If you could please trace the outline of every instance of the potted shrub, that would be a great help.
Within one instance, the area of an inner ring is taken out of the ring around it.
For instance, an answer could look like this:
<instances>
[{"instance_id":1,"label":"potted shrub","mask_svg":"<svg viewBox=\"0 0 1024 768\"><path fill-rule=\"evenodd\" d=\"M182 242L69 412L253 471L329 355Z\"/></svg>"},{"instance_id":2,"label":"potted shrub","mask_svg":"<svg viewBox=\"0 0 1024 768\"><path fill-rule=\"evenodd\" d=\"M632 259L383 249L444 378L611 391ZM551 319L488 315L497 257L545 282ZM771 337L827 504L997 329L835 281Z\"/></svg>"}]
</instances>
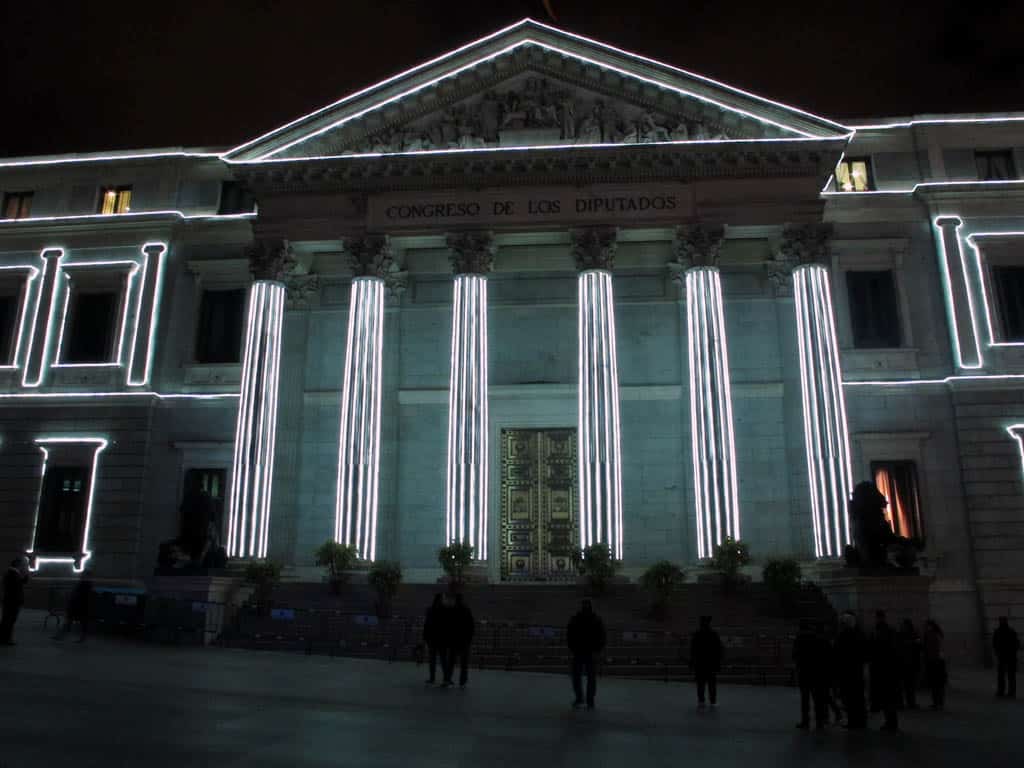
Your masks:
<instances>
[{"instance_id":1,"label":"potted shrub","mask_svg":"<svg viewBox=\"0 0 1024 768\"><path fill-rule=\"evenodd\" d=\"M572 554L572 561L574 566L587 583L591 591L595 594L603 593L619 568L620 562L615 560L608 545L604 543L594 543L582 549L576 548Z\"/></svg>"},{"instance_id":2,"label":"potted shrub","mask_svg":"<svg viewBox=\"0 0 1024 768\"><path fill-rule=\"evenodd\" d=\"M346 571L351 570L358 560L358 550L352 545L347 545L331 540L327 540L317 548L314 554L316 565L323 567L326 571L331 590L334 594L338 594L347 577Z\"/></svg>"},{"instance_id":3,"label":"potted shrub","mask_svg":"<svg viewBox=\"0 0 1024 768\"><path fill-rule=\"evenodd\" d=\"M400 565L396 562L385 560L377 560L371 566L368 573L368 583L377 595L376 605L378 617L385 618L390 616L392 600L402 580L402 573Z\"/></svg>"},{"instance_id":4,"label":"potted shrub","mask_svg":"<svg viewBox=\"0 0 1024 768\"><path fill-rule=\"evenodd\" d=\"M685 580L686 575L682 568L666 560L662 560L650 566L641 576L641 586L654 595L654 602L651 609L651 613L654 618L662 619L667 615L668 611L669 600L672 594Z\"/></svg>"},{"instance_id":5,"label":"potted shrub","mask_svg":"<svg viewBox=\"0 0 1024 768\"><path fill-rule=\"evenodd\" d=\"M441 548L438 552L438 562L448 578L449 585L452 590L460 589L464 583L466 570L471 566L473 558L474 547L470 544L453 540L449 545Z\"/></svg>"},{"instance_id":6,"label":"potted shrub","mask_svg":"<svg viewBox=\"0 0 1024 768\"><path fill-rule=\"evenodd\" d=\"M739 540L735 540L730 535L714 548L711 563L712 568L719 572L723 587L730 589L735 587L741 580L740 569L751 561L748 544Z\"/></svg>"},{"instance_id":7,"label":"potted shrub","mask_svg":"<svg viewBox=\"0 0 1024 768\"><path fill-rule=\"evenodd\" d=\"M265 613L269 605L271 595L275 586L280 580L282 569L281 564L271 560L253 560L247 564L244 573L246 582L255 586L252 598L258 613Z\"/></svg>"}]
</instances>

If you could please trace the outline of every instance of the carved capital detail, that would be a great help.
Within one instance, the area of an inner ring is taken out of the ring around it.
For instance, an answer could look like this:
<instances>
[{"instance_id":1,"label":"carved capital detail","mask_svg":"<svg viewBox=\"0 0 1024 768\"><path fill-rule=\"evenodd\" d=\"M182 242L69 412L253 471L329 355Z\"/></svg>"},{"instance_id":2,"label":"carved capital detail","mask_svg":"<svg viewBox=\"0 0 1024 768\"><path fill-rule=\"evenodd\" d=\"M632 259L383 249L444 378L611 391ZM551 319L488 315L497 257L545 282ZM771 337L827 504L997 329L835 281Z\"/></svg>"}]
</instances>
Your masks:
<instances>
[{"instance_id":1,"label":"carved capital detail","mask_svg":"<svg viewBox=\"0 0 1024 768\"><path fill-rule=\"evenodd\" d=\"M667 264L675 280L682 280L684 273L689 269L696 267L717 267L719 260L720 249L724 238L724 228L720 226L712 226L699 224L685 225L677 228L673 245L674 259Z\"/></svg>"},{"instance_id":2,"label":"carved capital detail","mask_svg":"<svg viewBox=\"0 0 1024 768\"><path fill-rule=\"evenodd\" d=\"M283 281L286 275L295 268L296 260L289 243L286 239L261 238L255 242L248 252L249 266L251 274L255 280L262 280Z\"/></svg>"},{"instance_id":3,"label":"carved capital detail","mask_svg":"<svg viewBox=\"0 0 1024 768\"><path fill-rule=\"evenodd\" d=\"M344 251L351 269L355 277L373 277L384 278L391 272L393 263L393 254L389 237L385 235L368 235L362 237L346 239L344 243Z\"/></svg>"},{"instance_id":4,"label":"carved capital detail","mask_svg":"<svg viewBox=\"0 0 1024 768\"><path fill-rule=\"evenodd\" d=\"M317 305L320 287L320 276L313 274L294 274L285 276L286 300L286 309L308 309Z\"/></svg>"},{"instance_id":5,"label":"carved capital detail","mask_svg":"<svg viewBox=\"0 0 1024 768\"><path fill-rule=\"evenodd\" d=\"M492 233L484 231L463 231L449 234L447 238L447 244L450 251L450 259L454 274L485 274L492 271L496 247Z\"/></svg>"},{"instance_id":6,"label":"carved capital detail","mask_svg":"<svg viewBox=\"0 0 1024 768\"><path fill-rule=\"evenodd\" d=\"M617 229L610 227L591 227L587 228L574 229L570 231L572 254L578 270L582 271L592 269L612 270L614 265L614 259L617 247Z\"/></svg>"},{"instance_id":7,"label":"carved capital detail","mask_svg":"<svg viewBox=\"0 0 1024 768\"><path fill-rule=\"evenodd\" d=\"M782 236L774 252L774 259L767 264L768 278L777 296L787 296L792 294L792 272L796 267L809 264L827 264L829 256L829 240L832 234L832 224L817 223L816 224L788 225L783 229Z\"/></svg>"}]
</instances>

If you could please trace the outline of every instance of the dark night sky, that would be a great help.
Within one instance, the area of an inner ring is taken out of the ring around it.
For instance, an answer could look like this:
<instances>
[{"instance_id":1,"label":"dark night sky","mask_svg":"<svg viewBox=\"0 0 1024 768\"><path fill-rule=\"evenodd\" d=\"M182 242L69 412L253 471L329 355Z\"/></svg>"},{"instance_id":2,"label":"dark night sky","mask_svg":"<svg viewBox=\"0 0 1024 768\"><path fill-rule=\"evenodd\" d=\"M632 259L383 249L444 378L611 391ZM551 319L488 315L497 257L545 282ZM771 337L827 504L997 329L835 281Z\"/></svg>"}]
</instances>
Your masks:
<instances>
[{"instance_id":1,"label":"dark night sky","mask_svg":"<svg viewBox=\"0 0 1024 768\"><path fill-rule=\"evenodd\" d=\"M776 0L619 0L549 0L557 19L552 20L541 0L457 2L398 0L197 2L0 0L0 156L165 146L232 146L373 82L528 15L831 118L897 116L915 113L1024 110L1024 0L929 0Z\"/></svg>"}]
</instances>

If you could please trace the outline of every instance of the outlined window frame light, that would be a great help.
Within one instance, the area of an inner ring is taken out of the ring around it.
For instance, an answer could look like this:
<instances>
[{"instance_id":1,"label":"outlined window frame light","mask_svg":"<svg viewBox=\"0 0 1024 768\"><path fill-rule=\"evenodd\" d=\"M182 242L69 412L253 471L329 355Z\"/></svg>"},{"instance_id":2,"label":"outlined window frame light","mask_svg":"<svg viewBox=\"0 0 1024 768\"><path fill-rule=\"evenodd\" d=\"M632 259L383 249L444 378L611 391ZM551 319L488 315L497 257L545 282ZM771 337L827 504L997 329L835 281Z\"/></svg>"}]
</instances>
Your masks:
<instances>
[{"instance_id":1,"label":"outlined window frame light","mask_svg":"<svg viewBox=\"0 0 1024 768\"><path fill-rule=\"evenodd\" d=\"M1024 249L1024 231L1018 230L1006 231L984 231L972 232L962 238L967 247L972 251L973 259L973 268L981 282L981 295L984 314L985 326L987 332L986 347L1017 347L1024 346L1024 341L1006 341L998 340L993 321L993 306L996 302L996 297L990 299L989 294L993 287L988 276L987 264L984 260L979 240L1002 238L1021 238L1021 245ZM965 261L964 269L967 270L966 255L962 249L961 258Z\"/></svg>"},{"instance_id":2,"label":"outlined window frame light","mask_svg":"<svg viewBox=\"0 0 1024 768\"><path fill-rule=\"evenodd\" d=\"M0 365L0 370L16 370L22 367L27 349L25 332L28 319L35 311L39 297L40 281L36 281L41 273L40 267L30 264L8 264L0 266L0 277L9 272L21 272L25 273L20 291L20 305L18 311L19 317L17 321L12 342L13 350L10 363Z\"/></svg>"}]
</instances>

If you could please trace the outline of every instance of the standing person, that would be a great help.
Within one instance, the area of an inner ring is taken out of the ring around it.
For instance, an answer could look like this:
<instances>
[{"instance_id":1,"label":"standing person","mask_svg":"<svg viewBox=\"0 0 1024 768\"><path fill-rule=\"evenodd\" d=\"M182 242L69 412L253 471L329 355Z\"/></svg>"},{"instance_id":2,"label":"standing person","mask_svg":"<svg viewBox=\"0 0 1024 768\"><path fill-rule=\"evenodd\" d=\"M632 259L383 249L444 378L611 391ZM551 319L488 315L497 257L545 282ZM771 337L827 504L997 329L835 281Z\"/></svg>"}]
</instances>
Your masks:
<instances>
[{"instance_id":1,"label":"standing person","mask_svg":"<svg viewBox=\"0 0 1024 768\"><path fill-rule=\"evenodd\" d=\"M925 662L926 674L931 693L932 703L930 708L934 710L943 710L945 701L945 690L947 682L947 670L943 652L944 635L938 623L929 618L926 622L923 638L923 651Z\"/></svg>"},{"instance_id":2,"label":"standing person","mask_svg":"<svg viewBox=\"0 0 1024 768\"><path fill-rule=\"evenodd\" d=\"M454 598L447 593L442 596L442 600L438 615L437 629L438 637L439 654L442 670L442 688L449 688L452 684L452 679L454 659L455 627L455 621Z\"/></svg>"},{"instance_id":3,"label":"standing person","mask_svg":"<svg viewBox=\"0 0 1024 768\"><path fill-rule=\"evenodd\" d=\"M1009 626L1007 616L999 617L999 625L993 634L993 647L997 661L997 697L1016 698L1016 688L1017 656L1021 646L1017 633Z\"/></svg>"},{"instance_id":4,"label":"standing person","mask_svg":"<svg viewBox=\"0 0 1024 768\"><path fill-rule=\"evenodd\" d=\"M89 574L84 572L70 593L66 610L65 620L62 626L53 638L59 640L69 633L73 623L78 622L81 630L78 642L83 642L87 634L91 615L91 607L93 584Z\"/></svg>"},{"instance_id":5,"label":"standing person","mask_svg":"<svg viewBox=\"0 0 1024 768\"><path fill-rule=\"evenodd\" d=\"M596 687L596 657L605 648L606 637L604 625L601 619L594 610L590 600L586 599L581 602L581 608L569 621L566 633L567 643L572 655L571 675L575 697L573 705L577 709L584 705L582 682L583 673L587 675L586 702L587 709L593 709L595 705Z\"/></svg>"},{"instance_id":6,"label":"standing person","mask_svg":"<svg viewBox=\"0 0 1024 768\"><path fill-rule=\"evenodd\" d=\"M901 688L903 705L908 709L917 709L916 693L920 674L922 647L921 640L915 627L909 618L905 618L902 622L897 637L897 646L899 658Z\"/></svg>"},{"instance_id":7,"label":"standing person","mask_svg":"<svg viewBox=\"0 0 1024 768\"><path fill-rule=\"evenodd\" d=\"M900 681L900 670L897 652L896 634L887 621L885 612L880 610L876 612L876 625L870 644L870 686L872 702L872 711L881 710L884 714L883 730L897 731L898 727L897 703Z\"/></svg>"},{"instance_id":8,"label":"standing person","mask_svg":"<svg viewBox=\"0 0 1024 768\"><path fill-rule=\"evenodd\" d=\"M24 600L24 587L28 580L29 563L26 557L22 556L13 559L5 574L3 581L3 601L2 618L0 618L0 644L14 645L13 636L13 629Z\"/></svg>"},{"instance_id":9,"label":"standing person","mask_svg":"<svg viewBox=\"0 0 1024 768\"><path fill-rule=\"evenodd\" d=\"M452 612L452 644L450 649L451 659L449 663L448 674L445 685L451 685L455 662L459 662L460 676L459 685L464 688L468 681L469 652L475 630L475 621L472 613L464 600L462 594L457 594Z\"/></svg>"},{"instance_id":10,"label":"standing person","mask_svg":"<svg viewBox=\"0 0 1024 768\"><path fill-rule=\"evenodd\" d=\"M841 628L835 643L834 660L841 698L847 717L847 729L862 729L866 727L866 710L864 692L864 665L867 657L866 640L857 623L856 615L848 610L841 615Z\"/></svg>"},{"instance_id":11,"label":"standing person","mask_svg":"<svg viewBox=\"0 0 1024 768\"><path fill-rule=\"evenodd\" d=\"M816 728L820 730L825 728L828 722L829 692L829 647L828 642L820 628L807 619L801 619L799 633L794 642L793 653L801 699L801 720L796 726L801 729L808 729L810 724L810 707L812 699L814 705Z\"/></svg>"},{"instance_id":12,"label":"standing person","mask_svg":"<svg viewBox=\"0 0 1024 768\"><path fill-rule=\"evenodd\" d=\"M711 628L711 616L701 616L700 625L692 640L691 647L691 665L694 670L698 701L698 709L705 709L705 688L707 688L711 707L717 707L717 675L720 668L723 652L722 642L718 633Z\"/></svg>"},{"instance_id":13,"label":"standing person","mask_svg":"<svg viewBox=\"0 0 1024 768\"><path fill-rule=\"evenodd\" d=\"M441 594L437 593L426 612L423 629L423 641L427 650L429 661L429 675L426 684L434 684L436 679L436 670L439 654L441 658L443 675L444 660L441 642L441 628L443 604Z\"/></svg>"}]
</instances>

